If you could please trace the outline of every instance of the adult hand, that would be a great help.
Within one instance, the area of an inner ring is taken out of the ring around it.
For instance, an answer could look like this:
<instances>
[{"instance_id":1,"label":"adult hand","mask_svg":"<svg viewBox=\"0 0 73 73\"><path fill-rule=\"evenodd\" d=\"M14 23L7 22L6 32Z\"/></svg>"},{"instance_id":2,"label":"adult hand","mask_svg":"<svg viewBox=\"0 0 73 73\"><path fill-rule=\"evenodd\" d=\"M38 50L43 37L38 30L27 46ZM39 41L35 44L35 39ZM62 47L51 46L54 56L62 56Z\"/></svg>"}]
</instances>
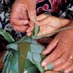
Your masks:
<instances>
[{"instance_id":1,"label":"adult hand","mask_svg":"<svg viewBox=\"0 0 73 73\"><path fill-rule=\"evenodd\" d=\"M44 73L58 73L60 72L51 71L47 71Z\"/></svg>"},{"instance_id":2,"label":"adult hand","mask_svg":"<svg viewBox=\"0 0 73 73\"><path fill-rule=\"evenodd\" d=\"M60 71L64 70L65 73L73 72L73 29L67 29L69 30L65 30L59 33L58 34L47 47L43 52L44 55L48 55L46 59L42 62L42 66L46 67L44 68L47 69L47 65L50 65L48 64L53 63L54 67L53 65L53 70L56 71ZM49 56L48 54L53 50L53 51Z\"/></svg>"},{"instance_id":3,"label":"adult hand","mask_svg":"<svg viewBox=\"0 0 73 73\"><path fill-rule=\"evenodd\" d=\"M63 19L53 16L51 16L46 14L42 14L38 16L37 17L37 24L40 28L40 30L38 34L40 36L44 35L45 36L53 32L62 27L67 25L69 22L69 20L67 19Z\"/></svg>"},{"instance_id":4,"label":"adult hand","mask_svg":"<svg viewBox=\"0 0 73 73\"><path fill-rule=\"evenodd\" d=\"M34 20L33 19L35 19L35 16L36 16L35 3L33 0L23 0L23 1L22 0L16 0L14 3L12 7L11 16L10 16L10 19L13 29L15 29L16 31L19 31L19 32L26 32L28 36L31 34L34 27ZM31 1L31 3L30 2ZM31 3L32 3L32 4Z\"/></svg>"}]
</instances>

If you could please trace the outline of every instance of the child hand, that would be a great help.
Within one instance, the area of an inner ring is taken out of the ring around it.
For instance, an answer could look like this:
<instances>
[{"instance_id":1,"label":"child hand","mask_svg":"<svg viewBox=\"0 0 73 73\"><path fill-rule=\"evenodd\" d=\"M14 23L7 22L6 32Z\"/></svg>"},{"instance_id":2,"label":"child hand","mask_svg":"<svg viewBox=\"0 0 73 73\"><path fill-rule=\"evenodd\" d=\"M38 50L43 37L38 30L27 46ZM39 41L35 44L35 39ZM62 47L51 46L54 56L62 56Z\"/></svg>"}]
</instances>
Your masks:
<instances>
[{"instance_id":1,"label":"child hand","mask_svg":"<svg viewBox=\"0 0 73 73\"><path fill-rule=\"evenodd\" d=\"M18 0L20 1L15 1L15 2L12 7L12 9L10 19L13 29L19 32L26 32L26 33L28 36L31 35L32 31L34 27L34 23L33 19L36 15L36 11L34 6L36 5L34 3L33 6L28 5L29 3L28 1L27 3L28 0L27 1L25 0L23 3L22 0ZM32 7L33 7L33 8L32 9Z\"/></svg>"},{"instance_id":2,"label":"child hand","mask_svg":"<svg viewBox=\"0 0 73 73\"><path fill-rule=\"evenodd\" d=\"M48 15L46 14L42 14L38 16L37 17L37 25L40 26L40 30L38 34L40 36L45 35L45 36L53 32L66 25L69 23L69 20L65 19L61 19L57 17Z\"/></svg>"}]
</instances>

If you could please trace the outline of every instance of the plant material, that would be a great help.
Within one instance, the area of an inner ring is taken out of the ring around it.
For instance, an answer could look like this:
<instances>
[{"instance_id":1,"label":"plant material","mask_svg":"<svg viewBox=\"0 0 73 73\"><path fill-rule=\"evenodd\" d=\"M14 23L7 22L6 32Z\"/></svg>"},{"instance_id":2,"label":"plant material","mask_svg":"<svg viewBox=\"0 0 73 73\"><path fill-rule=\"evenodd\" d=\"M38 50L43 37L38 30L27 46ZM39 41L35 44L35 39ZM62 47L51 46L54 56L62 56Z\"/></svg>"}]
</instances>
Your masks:
<instances>
[{"instance_id":1,"label":"plant material","mask_svg":"<svg viewBox=\"0 0 73 73\"><path fill-rule=\"evenodd\" d=\"M1 35L7 40L9 44L5 47L7 47L7 52L6 52L3 60L4 64L4 67L2 73L44 73L44 69L41 65L41 61L45 58L44 54L43 56L41 52L44 50L44 46L40 44L36 41L35 40L35 39L40 38L42 37L38 36L40 37L37 37L38 30L39 32L39 27L37 26L35 26L35 28L33 32L33 35L30 37L25 36L19 40L17 41L14 40L12 36L11 38L11 35L4 30L2 29L0 29L0 35ZM57 31L53 33L53 34L60 31L70 28L73 28L73 27L69 26L71 27L64 28ZM51 63L48 67L48 70L52 70L52 65Z\"/></svg>"},{"instance_id":2,"label":"plant material","mask_svg":"<svg viewBox=\"0 0 73 73\"><path fill-rule=\"evenodd\" d=\"M38 27L35 27L36 30L34 30L34 34L36 34L30 37L27 37L25 36L18 41L15 41L11 35L4 30L2 29L0 29L0 35L1 35L7 40L9 44L5 47L7 47L7 52L6 52L3 60L4 64L4 67L2 73L43 73L44 72L44 68L41 66L41 62L44 57L41 53L44 48L44 46L43 46L37 42L35 40L36 35L39 29Z\"/></svg>"}]
</instances>

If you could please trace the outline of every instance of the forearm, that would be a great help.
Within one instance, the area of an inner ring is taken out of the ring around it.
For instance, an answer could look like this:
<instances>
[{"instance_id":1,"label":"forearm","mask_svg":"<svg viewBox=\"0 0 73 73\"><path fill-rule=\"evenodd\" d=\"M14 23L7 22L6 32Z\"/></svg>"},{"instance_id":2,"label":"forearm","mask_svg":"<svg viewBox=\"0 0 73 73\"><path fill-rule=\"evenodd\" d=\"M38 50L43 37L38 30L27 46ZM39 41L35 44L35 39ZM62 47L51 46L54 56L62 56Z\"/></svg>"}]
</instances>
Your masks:
<instances>
[{"instance_id":1,"label":"forearm","mask_svg":"<svg viewBox=\"0 0 73 73\"><path fill-rule=\"evenodd\" d=\"M71 33L72 31L73 33L73 20L69 20L69 23L66 23L68 24L63 27L65 28L61 28L63 31Z\"/></svg>"}]
</instances>

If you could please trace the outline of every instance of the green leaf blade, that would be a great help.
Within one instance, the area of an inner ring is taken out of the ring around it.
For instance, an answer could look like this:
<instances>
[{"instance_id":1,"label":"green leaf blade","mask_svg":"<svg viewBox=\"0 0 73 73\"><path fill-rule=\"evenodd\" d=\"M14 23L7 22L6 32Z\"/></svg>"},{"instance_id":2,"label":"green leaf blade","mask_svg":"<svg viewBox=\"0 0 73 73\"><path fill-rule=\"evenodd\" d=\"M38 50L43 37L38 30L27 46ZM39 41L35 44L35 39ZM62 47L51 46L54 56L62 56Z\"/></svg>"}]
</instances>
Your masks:
<instances>
[{"instance_id":1,"label":"green leaf blade","mask_svg":"<svg viewBox=\"0 0 73 73\"><path fill-rule=\"evenodd\" d=\"M11 36L11 35L4 30L2 29L0 29L0 35L2 35L10 44L10 42L14 42L15 41Z\"/></svg>"}]
</instances>

